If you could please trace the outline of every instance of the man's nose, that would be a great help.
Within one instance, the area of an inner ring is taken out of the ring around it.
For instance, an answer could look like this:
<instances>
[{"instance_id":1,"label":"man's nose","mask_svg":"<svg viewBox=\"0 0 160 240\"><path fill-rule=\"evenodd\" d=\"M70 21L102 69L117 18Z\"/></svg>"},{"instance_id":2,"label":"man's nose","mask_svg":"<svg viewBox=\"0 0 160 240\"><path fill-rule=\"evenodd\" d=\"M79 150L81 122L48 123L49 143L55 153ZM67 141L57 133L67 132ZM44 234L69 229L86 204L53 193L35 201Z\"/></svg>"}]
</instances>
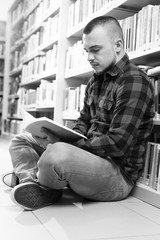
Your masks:
<instances>
[{"instance_id":1,"label":"man's nose","mask_svg":"<svg viewBox=\"0 0 160 240\"><path fill-rule=\"evenodd\" d=\"M88 61L93 61L94 59L94 54L89 52L88 53L88 59L87 57Z\"/></svg>"}]
</instances>

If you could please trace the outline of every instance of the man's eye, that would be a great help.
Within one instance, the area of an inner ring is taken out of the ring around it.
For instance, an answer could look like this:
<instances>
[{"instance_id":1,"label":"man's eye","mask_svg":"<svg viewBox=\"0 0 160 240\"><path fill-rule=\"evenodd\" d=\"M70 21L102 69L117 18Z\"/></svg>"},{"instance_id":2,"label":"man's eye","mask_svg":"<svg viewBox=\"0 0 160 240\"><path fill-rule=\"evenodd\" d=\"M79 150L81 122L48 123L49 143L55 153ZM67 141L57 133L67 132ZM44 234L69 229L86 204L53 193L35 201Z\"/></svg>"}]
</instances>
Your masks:
<instances>
[{"instance_id":1,"label":"man's eye","mask_svg":"<svg viewBox=\"0 0 160 240\"><path fill-rule=\"evenodd\" d=\"M92 52L96 53L97 52L101 49L97 48L96 49L92 49Z\"/></svg>"}]
</instances>

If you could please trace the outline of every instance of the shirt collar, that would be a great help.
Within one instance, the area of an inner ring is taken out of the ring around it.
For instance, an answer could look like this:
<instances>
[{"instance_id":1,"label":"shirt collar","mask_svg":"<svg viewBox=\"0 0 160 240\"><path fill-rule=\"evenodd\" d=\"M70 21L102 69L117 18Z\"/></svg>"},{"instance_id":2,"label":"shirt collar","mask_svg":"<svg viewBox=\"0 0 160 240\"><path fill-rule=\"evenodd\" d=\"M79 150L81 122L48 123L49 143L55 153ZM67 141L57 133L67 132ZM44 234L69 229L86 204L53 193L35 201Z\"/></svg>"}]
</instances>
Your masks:
<instances>
[{"instance_id":1,"label":"shirt collar","mask_svg":"<svg viewBox=\"0 0 160 240\"><path fill-rule=\"evenodd\" d=\"M102 74L98 75L95 73L93 74L96 76L100 76L100 75L104 77L105 78L107 78L107 75L109 75L113 77L115 77L121 73L125 72L124 71L124 67L129 60L129 58L127 54L125 54L110 70L106 71L105 70Z\"/></svg>"},{"instance_id":2,"label":"shirt collar","mask_svg":"<svg viewBox=\"0 0 160 240\"><path fill-rule=\"evenodd\" d=\"M105 73L108 74L114 77L115 75L116 77L119 73L123 73L124 71L124 67L127 63L129 60L129 58L127 54L125 54L112 68L108 71Z\"/></svg>"}]
</instances>

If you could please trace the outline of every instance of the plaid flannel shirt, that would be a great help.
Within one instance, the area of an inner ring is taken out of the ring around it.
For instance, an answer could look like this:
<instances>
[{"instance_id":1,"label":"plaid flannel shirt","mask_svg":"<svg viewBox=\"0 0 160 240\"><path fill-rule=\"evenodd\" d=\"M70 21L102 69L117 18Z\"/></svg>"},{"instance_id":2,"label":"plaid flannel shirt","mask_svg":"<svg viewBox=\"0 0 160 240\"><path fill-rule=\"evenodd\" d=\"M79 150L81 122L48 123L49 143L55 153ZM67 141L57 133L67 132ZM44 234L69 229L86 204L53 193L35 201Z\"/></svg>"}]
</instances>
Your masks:
<instances>
[{"instance_id":1,"label":"plaid flannel shirt","mask_svg":"<svg viewBox=\"0 0 160 240\"><path fill-rule=\"evenodd\" d=\"M110 70L100 75L94 74L87 84L84 101L84 106L76 123L73 129L87 136L87 140L83 139L75 143L75 145L103 158L111 157L115 163L119 166L122 172L127 178L133 182L137 180L141 173L144 165L144 161L145 147L151 133L153 125L154 109L154 90L152 84L144 72L134 65L128 58L126 53L121 60Z\"/></svg>"}]
</instances>

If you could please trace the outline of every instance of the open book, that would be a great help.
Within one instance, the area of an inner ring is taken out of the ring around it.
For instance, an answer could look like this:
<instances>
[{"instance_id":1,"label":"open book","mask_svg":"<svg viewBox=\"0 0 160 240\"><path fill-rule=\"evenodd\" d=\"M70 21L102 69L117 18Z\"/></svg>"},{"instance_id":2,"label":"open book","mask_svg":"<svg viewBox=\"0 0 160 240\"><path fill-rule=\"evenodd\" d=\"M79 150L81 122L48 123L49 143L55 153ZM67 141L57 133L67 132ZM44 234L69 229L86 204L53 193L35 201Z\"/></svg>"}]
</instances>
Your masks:
<instances>
[{"instance_id":1,"label":"open book","mask_svg":"<svg viewBox=\"0 0 160 240\"><path fill-rule=\"evenodd\" d=\"M23 120L23 130L28 132L35 136L41 137L45 137L45 134L41 132L41 128L44 127L48 129L54 134L64 141L75 141L80 139L83 138L87 139L85 136L79 133L64 126L59 124L52 120L46 117L42 117L38 118L33 117L33 116L23 109L22 108L21 112Z\"/></svg>"}]
</instances>

